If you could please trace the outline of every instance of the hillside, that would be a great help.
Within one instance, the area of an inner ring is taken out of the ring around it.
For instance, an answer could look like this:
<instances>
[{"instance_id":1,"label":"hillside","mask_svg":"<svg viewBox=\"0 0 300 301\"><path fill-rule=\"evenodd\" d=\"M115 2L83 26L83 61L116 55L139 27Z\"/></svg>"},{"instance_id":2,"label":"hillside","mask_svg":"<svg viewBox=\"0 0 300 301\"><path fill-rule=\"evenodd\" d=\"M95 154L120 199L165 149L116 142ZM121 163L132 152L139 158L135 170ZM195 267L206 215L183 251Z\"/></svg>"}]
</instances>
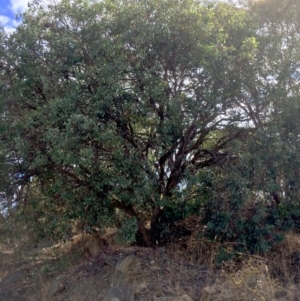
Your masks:
<instances>
[{"instance_id":1,"label":"hillside","mask_svg":"<svg viewBox=\"0 0 300 301\"><path fill-rule=\"evenodd\" d=\"M294 301L299 300L298 293L300 288L299 281L299 263L295 257L295 252L300 246L300 236L291 235L272 252L267 256L246 256L236 261L229 261L219 265L214 264L216 246L193 241L188 249L182 250L179 244L170 246L166 249L162 248L154 249L128 246L102 245L96 237L81 235L66 243L48 247L37 245L33 248L25 243L13 246L6 244L1 244L0 268L0 301L21 301L72 300L76 301L101 300L118 300L104 297L112 286L119 286L119 277L124 290L128 289L131 296L121 300L154 301L164 301L171 300L190 301L229 300L233 301L252 300L262 300ZM119 268L128 259L134 261L133 265L129 264L121 278L117 273Z\"/></svg>"}]
</instances>

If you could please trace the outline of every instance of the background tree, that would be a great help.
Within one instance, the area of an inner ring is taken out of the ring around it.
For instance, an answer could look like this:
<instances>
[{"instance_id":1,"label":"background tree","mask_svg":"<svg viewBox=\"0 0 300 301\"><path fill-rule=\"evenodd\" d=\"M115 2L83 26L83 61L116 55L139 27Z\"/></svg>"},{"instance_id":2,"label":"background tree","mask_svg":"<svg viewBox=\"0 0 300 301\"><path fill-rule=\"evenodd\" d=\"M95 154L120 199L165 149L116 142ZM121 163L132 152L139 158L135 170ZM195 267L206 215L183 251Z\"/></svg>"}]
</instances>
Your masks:
<instances>
[{"instance_id":1,"label":"background tree","mask_svg":"<svg viewBox=\"0 0 300 301\"><path fill-rule=\"evenodd\" d=\"M236 159L231 161L230 166L223 168L219 177L215 179L213 186L218 190L213 192L209 200L215 200L214 204L207 204L205 220L208 224L206 235L212 238L217 237L221 241L228 241L240 243L238 250L248 249L252 252L267 251L273 243L279 239L280 230L287 230L293 228L299 230L299 154L297 150L299 146L299 128L297 120L299 115L299 22L297 17L299 12L299 1L255 1L248 6L255 34L254 35L257 46L253 61L247 62L247 71L253 75L243 81L243 86L246 92L239 100L240 109L253 116L253 124L260 124L244 141L236 141L229 146ZM226 172L232 175L226 176Z\"/></svg>"}]
</instances>

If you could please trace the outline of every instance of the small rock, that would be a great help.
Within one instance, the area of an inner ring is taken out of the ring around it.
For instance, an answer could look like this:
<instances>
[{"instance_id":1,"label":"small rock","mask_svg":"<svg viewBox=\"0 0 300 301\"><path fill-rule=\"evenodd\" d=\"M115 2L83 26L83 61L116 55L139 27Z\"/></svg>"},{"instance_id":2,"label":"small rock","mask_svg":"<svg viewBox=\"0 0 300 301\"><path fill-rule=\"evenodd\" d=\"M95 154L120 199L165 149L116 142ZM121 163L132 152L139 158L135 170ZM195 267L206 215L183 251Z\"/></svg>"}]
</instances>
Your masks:
<instances>
[{"instance_id":1,"label":"small rock","mask_svg":"<svg viewBox=\"0 0 300 301\"><path fill-rule=\"evenodd\" d=\"M112 275L112 283L113 285L117 285L129 283L133 284L137 278L141 270L141 264L140 260L136 257L132 255L130 255L119 261Z\"/></svg>"},{"instance_id":2,"label":"small rock","mask_svg":"<svg viewBox=\"0 0 300 301\"><path fill-rule=\"evenodd\" d=\"M120 271L125 274L129 272L137 272L139 271L141 267L141 263L139 259L135 256L133 255L129 255L119 262L116 267L116 270Z\"/></svg>"}]
</instances>

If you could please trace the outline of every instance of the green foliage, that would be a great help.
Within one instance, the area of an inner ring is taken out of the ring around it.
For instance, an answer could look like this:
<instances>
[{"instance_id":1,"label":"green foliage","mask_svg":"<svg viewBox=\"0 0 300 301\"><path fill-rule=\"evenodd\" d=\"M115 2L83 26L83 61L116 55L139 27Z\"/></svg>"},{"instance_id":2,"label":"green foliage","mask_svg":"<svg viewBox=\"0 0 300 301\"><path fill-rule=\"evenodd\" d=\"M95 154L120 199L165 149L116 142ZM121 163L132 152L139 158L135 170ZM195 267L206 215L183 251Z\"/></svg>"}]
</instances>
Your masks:
<instances>
[{"instance_id":1,"label":"green foliage","mask_svg":"<svg viewBox=\"0 0 300 301\"><path fill-rule=\"evenodd\" d=\"M240 195L235 197L231 195L231 197L226 200L224 198L211 201L205 206L203 222L207 225L204 231L200 235L221 243L222 244L228 242L232 244L232 255L237 252L258 253L265 253L276 243L282 240L282 236L278 230L283 230L275 224L274 213L269 211L266 206L257 202L252 203L245 199Z\"/></svg>"},{"instance_id":2,"label":"green foliage","mask_svg":"<svg viewBox=\"0 0 300 301\"><path fill-rule=\"evenodd\" d=\"M44 4L39 1L33 2L16 31L10 35L1 35L0 59L1 142L2 166L0 178L7 184L0 187L12 196L19 192L14 206L10 205L10 210L16 210L36 223L41 236L52 236L56 238L67 236L76 220L83 220L87 229L117 226L119 235L127 242L132 242L137 231L145 245L163 243L177 223L192 215L198 215L206 227L204 235L221 242L236 242L239 251L264 252L278 239L276 232L298 226L296 213L288 210L290 205L298 208L300 182L299 131L297 120L299 113L299 21L293 11L298 9L298 1L287 0L275 7L269 0L250 2L241 7L221 2L201 2L192 0L152 1L114 1L64 0L56 4Z\"/></svg>"},{"instance_id":3,"label":"green foliage","mask_svg":"<svg viewBox=\"0 0 300 301\"><path fill-rule=\"evenodd\" d=\"M135 237L138 229L137 226L137 222L136 218L128 218L124 220L123 220L120 228L118 228L117 233L116 242L119 243L131 243L135 242L136 238Z\"/></svg>"}]
</instances>

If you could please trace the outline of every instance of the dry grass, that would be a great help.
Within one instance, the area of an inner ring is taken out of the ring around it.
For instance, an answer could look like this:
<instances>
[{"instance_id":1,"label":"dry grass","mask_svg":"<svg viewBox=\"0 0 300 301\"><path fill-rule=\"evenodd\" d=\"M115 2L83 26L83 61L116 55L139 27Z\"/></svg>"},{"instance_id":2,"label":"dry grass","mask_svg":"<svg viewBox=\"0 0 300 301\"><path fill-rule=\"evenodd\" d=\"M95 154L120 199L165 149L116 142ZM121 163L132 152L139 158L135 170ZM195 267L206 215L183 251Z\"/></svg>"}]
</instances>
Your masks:
<instances>
[{"instance_id":1,"label":"dry grass","mask_svg":"<svg viewBox=\"0 0 300 301\"><path fill-rule=\"evenodd\" d=\"M219 245L203 240L197 240L194 234L190 237L169 245L167 250L163 248L155 250L135 247L107 246L101 238L89 236L76 236L72 241L44 248L35 245L35 249L26 230L18 230L16 238L12 239L14 233L11 229L5 232L2 228L0 247L0 281L9 275L25 268L29 271L23 279L0 287L0 301L2 292L15 291L19 289L21 293L7 300L14 301L51 301L70 300L75 301L102 300L106 290L110 283L110 277L113 266L117 261L129 254L135 254L141 261L143 268L143 273L136 285L136 300L152 301L164 296L169 296L175 300L190 301L215 301L219 300L242 301L296 301L299 288L300 248L300 236L292 233L288 234L285 240L265 256L254 256L248 255L237 261L230 261L217 268L214 263ZM49 297L49 291L59 276L66 289L54 296Z\"/></svg>"},{"instance_id":2,"label":"dry grass","mask_svg":"<svg viewBox=\"0 0 300 301\"><path fill-rule=\"evenodd\" d=\"M282 301L298 301L297 297L300 286L300 234L288 233L284 241L280 243L271 251L263 256L246 254L237 260L233 260L225 262L221 265L220 274L216 277L208 277L206 283L208 289L199 300L203 301L214 300L223 300L240 301L244 300L259 301L273 300ZM211 276L216 269L216 261L217 251L220 245L210 242L202 240L197 240L193 235L185 241L181 240L179 244L172 245L170 248L171 252L176 254L180 258L185 257L192 261L196 261L207 267ZM224 297L226 294L228 298Z\"/></svg>"}]
</instances>

